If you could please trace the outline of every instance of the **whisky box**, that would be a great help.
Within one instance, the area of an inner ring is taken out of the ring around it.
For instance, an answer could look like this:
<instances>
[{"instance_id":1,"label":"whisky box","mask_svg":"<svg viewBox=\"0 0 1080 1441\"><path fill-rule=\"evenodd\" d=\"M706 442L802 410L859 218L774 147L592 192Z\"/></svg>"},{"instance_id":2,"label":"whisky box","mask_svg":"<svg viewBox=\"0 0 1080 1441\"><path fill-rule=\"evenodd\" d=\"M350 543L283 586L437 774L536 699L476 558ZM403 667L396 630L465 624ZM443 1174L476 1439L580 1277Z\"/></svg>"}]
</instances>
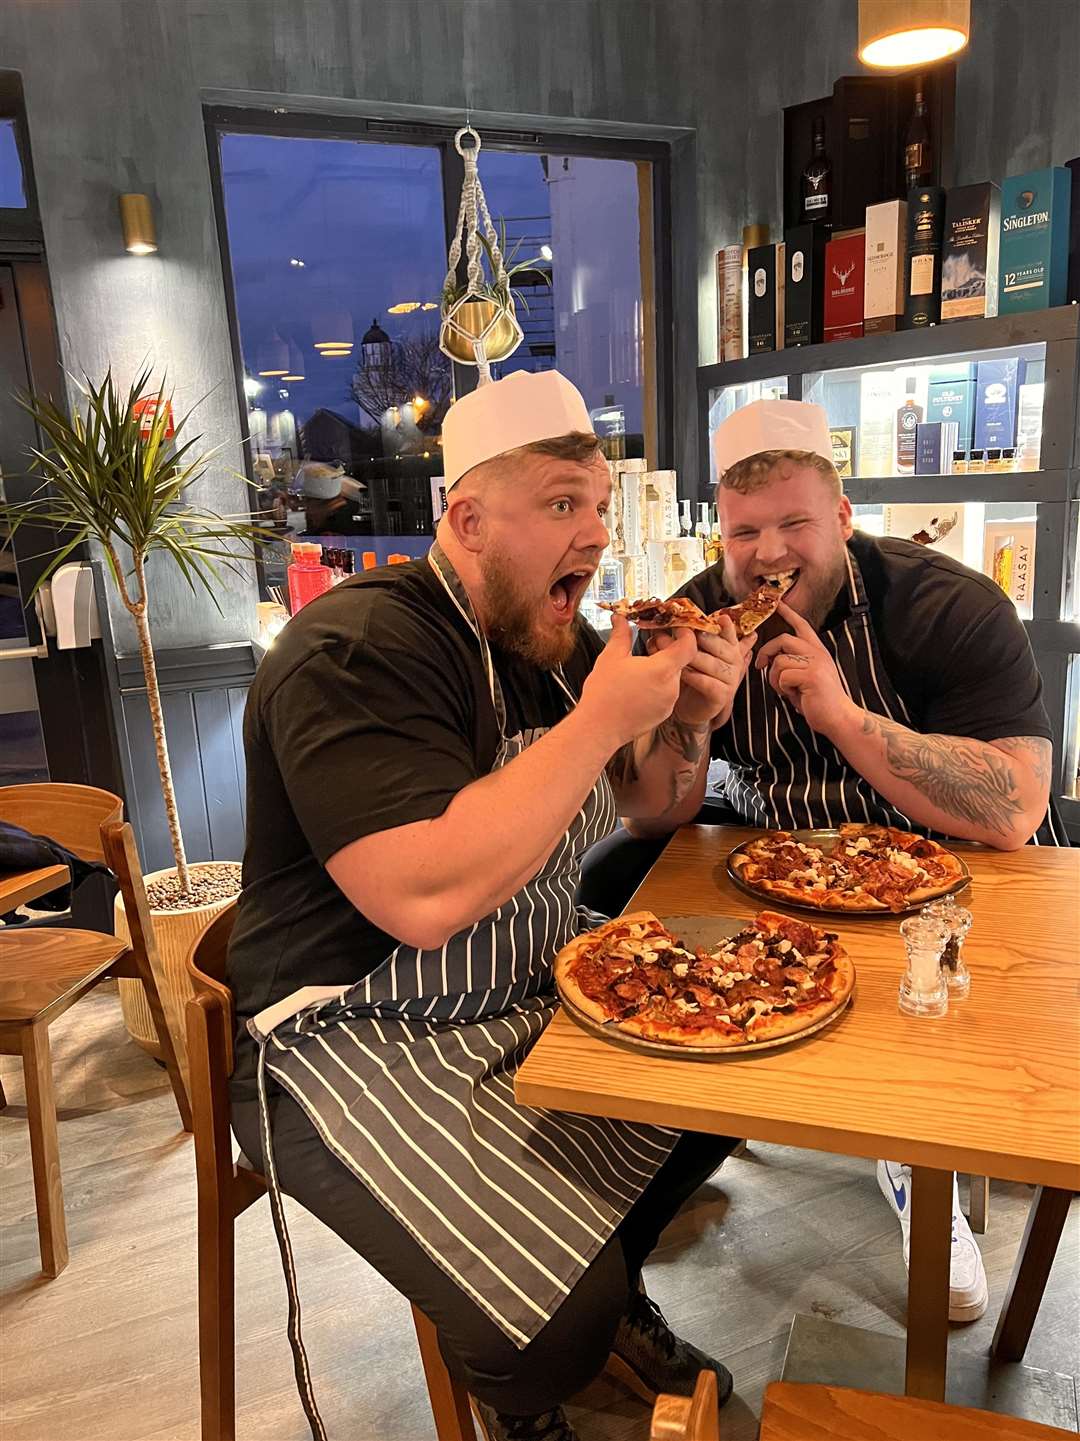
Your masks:
<instances>
[{"instance_id":1,"label":"whisky box","mask_svg":"<svg viewBox=\"0 0 1080 1441\"><path fill-rule=\"evenodd\" d=\"M639 479L638 498L641 516L640 529L645 542L666 540L678 537L680 528L678 512L677 475L674 470L641 472Z\"/></svg>"},{"instance_id":2,"label":"whisky box","mask_svg":"<svg viewBox=\"0 0 1080 1441\"><path fill-rule=\"evenodd\" d=\"M608 463L612 478L612 495L611 504L605 518L611 539L611 551L614 556L641 553L644 539L639 494L641 476L647 465L646 459L623 459Z\"/></svg>"},{"instance_id":3,"label":"whisky box","mask_svg":"<svg viewBox=\"0 0 1080 1441\"><path fill-rule=\"evenodd\" d=\"M789 349L823 341L825 230L822 225L808 224L789 229L785 236L784 342Z\"/></svg>"},{"instance_id":4,"label":"whisky box","mask_svg":"<svg viewBox=\"0 0 1080 1441\"><path fill-rule=\"evenodd\" d=\"M781 243L753 247L748 252L748 346L750 355L784 348L784 282L785 246Z\"/></svg>"},{"instance_id":5,"label":"whisky box","mask_svg":"<svg viewBox=\"0 0 1080 1441\"><path fill-rule=\"evenodd\" d=\"M987 521L983 534L983 572L998 585L1015 604L1022 617L1031 618L1034 584L1036 527L1032 521Z\"/></svg>"},{"instance_id":6,"label":"whisky box","mask_svg":"<svg viewBox=\"0 0 1080 1441\"><path fill-rule=\"evenodd\" d=\"M986 182L952 189L947 193L942 252L941 318L943 322L964 318L997 315L1001 191L997 185Z\"/></svg>"},{"instance_id":7,"label":"whisky box","mask_svg":"<svg viewBox=\"0 0 1080 1441\"><path fill-rule=\"evenodd\" d=\"M951 473L953 452L958 448L958 423L937 421L920 423L916 426L915 475L931 475Z\"/></svg>"},{"instance_id":8,"label":"whisky box","mask_svg":"<svg viewBox=\"0 0 1080 1441\"><path fill-rule=\"evenodd\" d=\"M903 201L891 201L866 208L864 306L864 333L869 334L897 330L904 307L904 260L907 230L907 204Z\"/></svg>"},{"instance_id":9,"label":"whisky box","mask_svg":"<svg viewBox=\"0 0 1080 1441\"><path fill-rule=\"evenodd\" d=\"M1021 357L1014 356L1001 359L977 362L976 374L973 449L980 450L1012 448L1016 447L1019 390L1025 379L1026 361Z\"/></svg>"},{"instance_id":10,"label":"whisky box","mask_svg":"<svg viewBox=\"0 0 1080 1441\"><path fill-rule=\"evenodd\" d=\"M940 421L957 423L958 428L957 448L968 451L972 445L974 402L974 365L961 363L956 365L931 368L927 389L926 419L928 423Z\"/></svg>"},{"instance_id":11,"label":"whisky box","mask_svg":"<svg viewBox=\"0 0 1080 1441\"><path fill-rule=\"evenodd\" d=\"M1007 179L1002 188L999 263L999 313L1003 315L1065 304L1068 273L1071 171L1062 165Z\"/></svg>"},{"instance_id":12,"label":"whisky box","mask_svg":"<svg viewBox=\"0 0 1080 1441\"><path fill-rule=\"evenodd\" d=\"M723 328L724 324L724 294L725 250L721 249L716 252L715 262L716 284L716 362L722 362L724 358Z\"/></svg>"},{"instance_id":13,"label":"whisky box","mask_svg":"<svg viewBox=\"0 0 1080 1441\"><path fill-rule=\"evenodd\" d=\"M743 284L744 274L742 245L736 244L724 248L723 307L720 359L727 361L743 358Z\"/></svg>"},{"instance_id":14,"label":"whisky box","mask_svg":"<svg viewBox=\"0 0 1080 1441\"><path fill-rule=\"evenodd\" d=\"M919 328L939 323L940 318L941 270L940 266L946 192L938 186L912 189L908 197L908 230L905 266L905 296L903 329Z\"/></svg>"},{"instance_id":15,"label":"whisky box","mask_svg":"<svg viewBox=\"0 0 1080 1441\"><path fill-rule=\"evenodd\" d=\"M1069 251L1067 281L1067 299L1069 303L1080 302L1080 156L1065 163L1071 174L1069 221Z\"/></svg>"},{"instance_id":16,"label":"whisky box","mask_svg":"<svg viewBox=\"0 0 1080 1441\"><path fill-rule=\"evenodd\" d=\"M896 379L891 371L868 370L859 375L860 394L858 436L858 463L857 474L861 477L877 477L890 476L896 473Z\"/></svg>"},{"instance_id":17,"label":"whisky box","mask_svg":"<svg viewBox=\"0 0 1080 1441\"><path fill-rule=\"evenodd\" d=\"M830 427L833 464L841 480L850 479L854 474L853 466L856 450L857 427L853 426Z\"/></svg>"},{"instance_id":18,"label":"whisky box","mask_svg":"<svg viewBox=\"0 0 1080 1441\"><path fill-rule=\"evenodd\" d=\"M824 339L828 342L858 337L863 334L863 304L865 245L864 231L860 229L835 237L827 242L825 252Z\"/></svg>"}]
</instances>

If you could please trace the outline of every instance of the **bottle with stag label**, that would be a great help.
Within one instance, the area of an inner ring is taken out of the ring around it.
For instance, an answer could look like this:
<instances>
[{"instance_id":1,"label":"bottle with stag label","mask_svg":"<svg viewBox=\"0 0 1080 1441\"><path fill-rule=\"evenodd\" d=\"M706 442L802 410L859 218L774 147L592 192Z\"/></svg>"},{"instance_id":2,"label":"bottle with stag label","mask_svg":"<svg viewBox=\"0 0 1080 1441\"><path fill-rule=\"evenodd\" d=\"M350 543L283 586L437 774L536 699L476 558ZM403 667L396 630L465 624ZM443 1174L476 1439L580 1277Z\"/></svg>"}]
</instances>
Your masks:
<instances>
[{"instance_id":1,"label":"bottle with stag label","mask_svg":"<svg viewBox=\"0 0 1080 1441\"><path fill-rule=\"evenodd\" d=\"M819 116L813 120L813 135L811 155L802 175L801 185L803 222L828 222L831 216L831 196L832 186L831 163L825 149L825 117Z\"/></svg>"}]
</instances>

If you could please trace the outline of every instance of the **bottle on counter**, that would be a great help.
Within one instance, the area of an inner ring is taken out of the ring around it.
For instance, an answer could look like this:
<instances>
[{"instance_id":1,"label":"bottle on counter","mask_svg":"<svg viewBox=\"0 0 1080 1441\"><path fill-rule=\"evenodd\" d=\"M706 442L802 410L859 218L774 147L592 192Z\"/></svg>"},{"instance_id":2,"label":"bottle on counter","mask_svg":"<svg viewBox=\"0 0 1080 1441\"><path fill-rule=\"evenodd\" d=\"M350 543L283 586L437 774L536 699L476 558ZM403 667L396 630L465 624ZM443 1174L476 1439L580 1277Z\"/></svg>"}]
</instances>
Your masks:
<instances>
[{"instance_id":1,"label":"bottle on counter","mask_svg":"<svg viewBox=\"0 0 1080 1441\"><path fill-rule=\"evenodd\" d=\"M291 616L295 616L303 606L332 587L335 582L331 569L322 563L322 547L317 543L299 542L291 546L292 560L287 569L287 581Z\"/></svg>"},{"instance_id":2,"label":"bottle on counter","mask_svg":"<svg viewBox=\"0 0 1080 1441\"><path fill-rule=\"evenodd\" d=\"M933 156L923 76L917 76L915 106L909 122L905 140L904 162L906 185L908 191L930 185L932 181Z\"/></svg>"},{"instance_id":3,"label":"bottle on counter","mask_svg":"<svg viewBox=\"0 0 1080 1441\"><path fill-rule=\"evenodd\" d=\"M816 116L813 122L811 155L803 172L801 183L801 216L803 223L828 222L831 218L831 193L832 189L831 162L825 149L825 121L823 116Z\"/></svg>"},{"instance_id":4,"label":"bottle on counter","mask_svg":"<svg viewBox=\"0 0 1080 1441\"><path fill-rule=\"evenodd\" d=\"M916 377L908 376L905 387L906 393L903 405L898 409L896 419L896 463L898 471L902 474L911 474L915 471L916 455L917 427L924 420L924 412L915 399Z\"/></svg>"}]
</instances>

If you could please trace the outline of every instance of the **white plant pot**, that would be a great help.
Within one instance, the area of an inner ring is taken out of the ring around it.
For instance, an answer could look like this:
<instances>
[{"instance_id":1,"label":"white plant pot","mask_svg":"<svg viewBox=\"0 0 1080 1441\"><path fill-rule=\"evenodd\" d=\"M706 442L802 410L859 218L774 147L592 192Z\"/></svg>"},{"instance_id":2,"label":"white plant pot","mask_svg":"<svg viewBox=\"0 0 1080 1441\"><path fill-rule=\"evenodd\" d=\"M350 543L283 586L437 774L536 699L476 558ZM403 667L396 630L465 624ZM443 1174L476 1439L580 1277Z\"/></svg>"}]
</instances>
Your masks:
<instances>
[{"instance_id":1,"label":"white plant pot","mask_svg":"<svg viewBox=\"0 0 1080 1441\"><path fill-rule=\"evenodd\" d=\"M162 1003L173 1038L182 1075L190 1094L187 1059L185 1010L187 1002L194 993L187 973L186 960L192 945L218 914L236 899L230 898L182 909L165 911L151 910L151 920L165 978L162 988ZM129 1034L143 1049L159 1060L163 1058L143 985L140 981L120 980L118 984L124 1021ZM120 938L130 940L122 896L118 892L114 905L114 932ZM144 885L173 873L175 866L144 875ZM201 871L213 862L197 862Z\"/></svg>"}]
</instances>

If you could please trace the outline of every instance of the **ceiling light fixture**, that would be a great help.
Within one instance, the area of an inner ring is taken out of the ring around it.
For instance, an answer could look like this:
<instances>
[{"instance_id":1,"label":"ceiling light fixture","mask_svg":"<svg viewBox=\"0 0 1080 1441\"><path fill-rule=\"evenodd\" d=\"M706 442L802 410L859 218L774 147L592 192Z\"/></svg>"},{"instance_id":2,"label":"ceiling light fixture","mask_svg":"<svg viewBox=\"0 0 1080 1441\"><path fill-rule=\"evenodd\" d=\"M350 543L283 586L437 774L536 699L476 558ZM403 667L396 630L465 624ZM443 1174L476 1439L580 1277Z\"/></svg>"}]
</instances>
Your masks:
<instances>
[{"instance_id":1,"label":"ceiling light fixture","mask_svg":"<svg viewBox=\"0 0 1080 1441\"><path fill-rule=\"evenodd\" d=\"M970 0L859 0L859 24L858 57L865 65L880 69L902 69L934 63L956 53L967 45L970 35Z\"/></svg>"},{"instance_id":2,"label":"ceiling light fixture","mask_svg":"<svg viewBox=\"0 0 1080 1441\"><path fill-rule=\"evenodd\" d=\"M158 248L155 225L150 200L146 194L136 193L120 194L119 201L124 245L129 254L144 255L155 253Z\"/></svg>"}]
</instances>

